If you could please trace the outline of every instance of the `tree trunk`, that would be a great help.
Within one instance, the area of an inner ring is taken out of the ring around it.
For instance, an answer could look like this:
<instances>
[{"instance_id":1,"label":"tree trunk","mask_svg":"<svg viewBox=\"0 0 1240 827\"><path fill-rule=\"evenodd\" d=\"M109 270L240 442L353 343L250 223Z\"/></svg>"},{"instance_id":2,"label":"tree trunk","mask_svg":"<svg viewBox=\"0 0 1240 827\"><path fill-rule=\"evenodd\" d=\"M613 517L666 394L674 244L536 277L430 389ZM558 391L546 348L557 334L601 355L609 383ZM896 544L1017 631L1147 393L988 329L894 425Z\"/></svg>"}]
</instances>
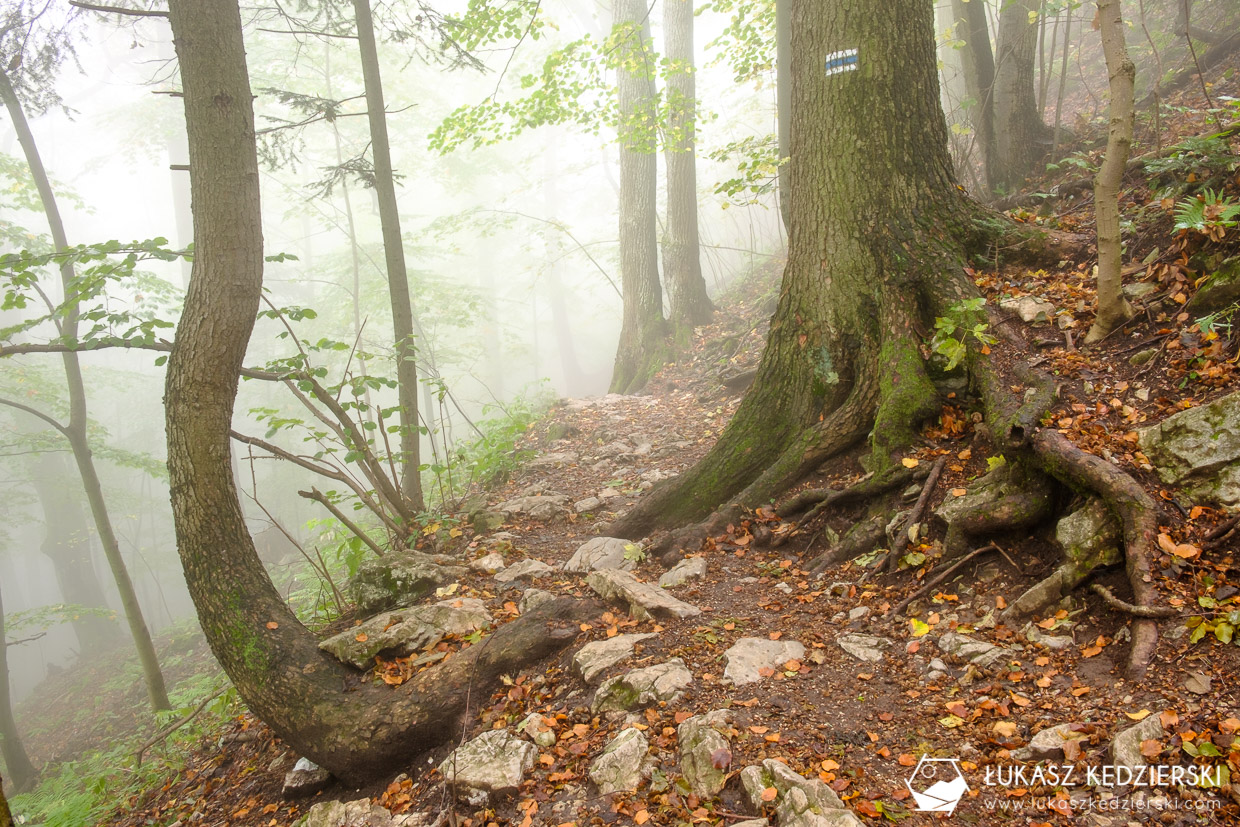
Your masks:
<instances>
[{"instance_id":1,"label":"tree trunk","mask_svg":"<svg viewBox=\"0 0 1240 827\"><path fill-rule=\"evenodd\" d=\"M425 507L420 475L420 445L417 390L416 348L414 338L414 321L393 174L382 84L369 0L353 0L366 97L374 173L374 184L378 201L394 327L397 381L401 413L400 454L401 492L411 510L417 512Z\"/></svg>"},{"instance_id":2,"label":"tree trunk","mask_svg":"<svg viewBox=\"0 0 1240 827\"><path fill-rule=\"evenodd\" d=\"M11 703L4 609L0 594L0 754L17 791L24 790L35 778L36 772L20 739ZM3 820L7 812L3 796L3 780L0 778L0 827L4 824Z\"/></svg>"},{"instance_id":3,"label":"tree trunk","mask_svg":"<svg viewBox=\"0 0 1240 827\"><path fill-rule=\"evenodd\" d=\"M13 820L8 803L3 791L3 777L0 775L0 827L13 827Z\"/></svg>"},{"instance_id":4,"label":"tree trunk","mask_svg":"<svg viewBox=\"0 0 1240 827\"><path fill-rule=\"evenodd\" d=\"M984 3L976 0L952 0L954 17L961 25L960 35L964 45L961 51L961 59L967 93L974 103L969 115L976 138L976 149L980 154L985 169L989 169L990 159L995 156L994 135L994 103L993 99L995 72L995 67Z\"/></svg>"},{"instance_id":5,"label":"tree trunk","mask_svg":"<svg viewBox=\"0 0 1240 827\"><path fill-rule=\"evenodd\" d=\"M210 648L249 708L294 749L345 780L360 781L377 776L458 734L472 688L484 695L501 674L512 672L567 645L596 607L570 599L556 600L501 627L485 644L469 647L396 689L363 681L364 675L320 651L316 637L297 620L268 578L245 526L229 461L229 433L241 367L260 301L263 265L262 229L252 103L237 0L171 0L169 10L180 65L189 145L196 251L191 282L168 363L165 401L171 499L179 550L187 584Z\"/></svg>"},{"instance_id":6,"label":"tree trunk","mask_svg":"<svg viewBox=\"0 0 1240 827\"><path fill-rule=\"evenodd\" d=\"M999 22L996 72L993 97L994 105L994 155L988 160L988 178L992 189L1014 190L1020 187L1046 154L1048 131L1042 121L1037 105L1034 70L1036 59L1037 28L1033 20L1038 10L1038 0L1010 0L1002 6Z\"/></svg>"},{"instance_id":7,"label":"tree trunk","mask_svg":"<svg viewBox=\"0 0 1240 827\"><path fill-rule=\"evenodd\" d=\"M662 366L667 356L666 326L662 308L662 293L659 279L656 219L657 161L653 128L657 120L647 7L644 0L615 0L615 25L629 32L616 48L624 53L619 57L618 84L620 162L619 233L623 303L623 321L610 389L613 393L631 393L640 390Z\"/></svg>"},{"instance_id":8,"label":"tree trunk","mask_svg":"<svg viewBox=\"0 0 1240 827\"><path fill-rule=\"evenodd\" d=\"M789 0L775 0L776 26L777 139L778 151L781 163L778 169L777 185L781 215L786 233L790 231L791 215L791 195L788 179L788 164L786 160L791 156L791 24L790 20L791 8Z\"/></svg>"},{"instance_id":9,"label":"tree trunk","mask_svg":"<svg viewBox=\"0 0 1240 827\"><path fill-rule=\"evenodd\" d=\"M947 151L946 127L938 98L932 7L917 0L903 0L871 6L865 14L852 14L843 0L792 2L791 225L789 257L780 298L755 383L713 450L688 472L654 489L614 526L621 536L637 537L652 528L700 519L723 503L759 504L836 452L860 441L874 428L874 463L885 464L891 451L907 441L919 420L937 408L935 391L924 372L916 329L925 323L922 308L945 307L973 290L961 267L966 207L956 188ZM826 75L822 65L823 55L857 49L857 69Z\"/></svg>"},{"instance_id":10,"label":"tree trunk","mask_svg":"<svg viewBox=\"0 0 1240 827\"><path fill-rule=\"evenodd\" d=\"M664 28L668 77L666 88L668 112L665 143L668 218L663 241L664 276L670 298L670 318L678 337L688 343L693 327L710 322L714 307L708 296L702 272L698 222L698 203L695 146L696 142L696 92L693 37L694 23L693 0L664 0Z\"/></svg>"},{"instance_id":11,"label":"tree trunk","mask_svg":"<svg viewBox=\"0 0 1240 827\"><path fill-rule=\"evenodd\" d=\"M149 698L155 710L164 710L171 708L153 644L111 523L102 487L95 468L87 432L88 419L86 393L77 353L67 352L62 355L69 401L69 420L67 425L59 428L70 444L100 540L114 580L142 668ZM22 108L7 75L0 70L0 96L8 111L36 185L56 250L67 250L69 245L53 191ZM57 325L59 335L67 341L75 341L78 333L79 311L75 299L76 277L72 263L65 262L60 269L66 312Z\"/></svg>"},{"instance_id":12,"label":"tree trunk","mask_svg":"<svg viewBox=\"0 0 1240 827\"><path fill-rule=\"evenodd\" d=\"M1110 117L1106 155L1094 183L1098 261L1097 277L1096 320L1084 339L1088 343L1099 341L1135 314L1122 292L1122 234L1120 224L1120 192L1133 138L1135 66L1127 54L1122 15L1119 0L1098 0L1098 10L1104 54L1109 76L1110 98Z\"/></svg>"}]
</instances>

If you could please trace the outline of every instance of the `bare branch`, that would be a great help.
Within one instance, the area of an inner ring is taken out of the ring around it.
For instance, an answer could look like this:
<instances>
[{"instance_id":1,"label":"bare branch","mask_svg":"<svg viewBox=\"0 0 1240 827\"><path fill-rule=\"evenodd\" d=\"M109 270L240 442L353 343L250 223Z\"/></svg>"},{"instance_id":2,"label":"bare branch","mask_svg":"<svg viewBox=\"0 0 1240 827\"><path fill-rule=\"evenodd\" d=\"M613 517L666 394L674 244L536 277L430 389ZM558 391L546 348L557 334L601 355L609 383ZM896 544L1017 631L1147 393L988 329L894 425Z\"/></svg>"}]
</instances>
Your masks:
<instances>
[{"instance_id":1,"label":"bare branch","mask_svg":"<svg viewBox=\"0 0 1240 827\"><path fill-rule=\"evenodd\" d=\"M316 488L312 488L311 491L298 491L299 495L305 498L314 500L324 506L338 520L369 547L379 556L383 556L384 552L361 528L354 523L334 504Z\"/></svg>"},{"instance_id":2,"label":"bare branch","mask_svg":"<svg viewBox=\"0 0 1240 827\"><path fill-rule=\"evenodd\" d=\"M0 404L9 407L25 412L41 420L56 430L68 439L70 435L68 427L62 424L52 417L36 409L18 402L6 398L0 397Z\"/></svg>"},{"instance_id":3,"label":"bare branch","mask_svg":"<svg viewBox=\"0 0 1240 827\"><path fill-rule=\"evenodd\" d=\"M89 3L82 0L69 0L69 5L86 10L104 13L141 17L147 17L168 18L168 11L135 9Z\"/></svg>"}]
</instances>

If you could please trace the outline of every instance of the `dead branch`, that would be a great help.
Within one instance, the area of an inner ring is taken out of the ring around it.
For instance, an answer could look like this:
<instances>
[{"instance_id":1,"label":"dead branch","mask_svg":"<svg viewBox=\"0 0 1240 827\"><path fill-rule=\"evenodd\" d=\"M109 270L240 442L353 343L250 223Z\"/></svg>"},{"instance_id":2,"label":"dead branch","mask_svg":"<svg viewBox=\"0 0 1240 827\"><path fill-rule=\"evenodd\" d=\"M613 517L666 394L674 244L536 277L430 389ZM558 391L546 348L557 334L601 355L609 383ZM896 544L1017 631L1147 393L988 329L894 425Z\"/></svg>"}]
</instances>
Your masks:
<instances>
[{"instance_id":1,"label":"dead branch","mask_svg":"<svg viewBox=\"0 0 1240 827\"><path fill-rule=\"evenodd\" d=\"M886 613L884 617L899 616L913 602L927 594L936 586L945 580L965 564L976 557L987 552L1001 550L992 542L969 553L953 563L945 570L928 581L923 587Z\"/></svg>"},{"instance_id":2,"label":"dead branch","mask_svg":"<svg viewBox=\"0 0 1240 827\"><path fill-rule=\"evenodd\" d=\"M206 707L209 703L223 694L229 687L225 686L213 693L201 702L197 708L180 720L166 727L141 745L135 753L135 768L141 767L144 754L151 746L165 739L174 732L194 720Z\"/></svg>"},{"instance_id":3,"label":"dead branch","mask_svg":"<svg viewBox=\"0 0 1240 827\"><path fill-rule=\"evenodd\" d=\"M86 10L102 13L141 17L149 17L168 18L168 12L160 10L149 10L100 5L79 0L70 0L69 5Z\"/></svg>"},{"instance_id":4,"label":"dead branch","mask_svg":"<svg viewBox=\"0 0 1240 827\"><path fill-rule=\"evenodd\" d=\"M358 526L353 522L333 503L321 492L317 488L313 488L309 491L298 491L300 496L320 503L338 520L355 535L359 538L379 556L383 556L385 552Z\"/></svg>"}]
</instances>

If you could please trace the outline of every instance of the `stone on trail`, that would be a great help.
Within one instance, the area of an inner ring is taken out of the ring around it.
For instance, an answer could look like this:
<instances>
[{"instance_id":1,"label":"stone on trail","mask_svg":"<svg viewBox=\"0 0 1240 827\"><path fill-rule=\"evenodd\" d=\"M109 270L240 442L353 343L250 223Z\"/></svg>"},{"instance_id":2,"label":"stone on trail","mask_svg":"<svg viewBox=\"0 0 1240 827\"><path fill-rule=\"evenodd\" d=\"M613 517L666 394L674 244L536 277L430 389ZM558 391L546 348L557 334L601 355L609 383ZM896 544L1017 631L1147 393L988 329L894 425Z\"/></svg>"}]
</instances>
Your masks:
<instances>
[{"instance_id":1,"label":"stone on trail","mask_svg":"<svg viewBox=\"0 0 1240 827\"><path fill-rule=\"evenodd\" d=\"M665 617L688 618L701 614L701 609L672 597L661 588L638 580L630 573L614 569L593 572L586 577L586 584L605 600L615 600L628 602L629 612L634 618L645 620L654 617Z\"/></svg>"},{"instance_id":2,"label":"stone on trail","mask_svg":"<svg viewBox=\"0 0 1240 827\"><path fill-rule=\"evenodd\" d=\"M482 734L458 747L439 765L439 769L450 787L455 787L458 795L474 806L482 806L492 795L515 792L526 774L534 765L538 749L534 745L505 730L493 730Z\"/></svg>"},{"instance_id":3,"label":"stone on trail","mask_svg":"<svg viewBox=\"0 0 1240 827\"><path fill-rule=\"evenodd\" d=\"M591 496L582 500L575 502L573 506L575 512L579 514L598 510L605 504L603 500L597 497Z\"/></svg>"},{"instance_id":4,"label":"stone on trail","mask_svg":"<svg viewBox=\"0 0 1240 827\"><path fill-rule=\"evenodd\" d=\"M531 712L517 727L517 731L523 734L540 747L547 748L554 746L558 739L554 729L548 724L546 719L539 712Z\"/></svg>"},{"instance_id":5,"label":"stone on trail","mask_svg":"<svg viewBox=\"0 0 1240 827\"><path fill-rule=\"evenodd\" d=\"M507 501L496 507L498 511L508 514L524 515L536 520L545 522L564 518L567 513L571 501L569 497L562 495L530 495L515 498Z\"/></svg>"},{"instance_id":6,"label":"stone on trail","mask_svg":"<svg viewBox=\"0 0 1240 827\"><path fill-rule=\"evenodd\" d=\"M862 827L862 823L827 785L816 779L804 778L779 761L766 758L761 766L748 766L740 773L741 782L753 808L759 811L772 803L763 798L764 790L774 788L777 792L774 802L777 825L781 827Z\"/></svg>"},{"instance_id":7,"label":"stone on trail","mask_svg":"<svg viewBox=\"0 0 1240 827\"><path fill-rule=\"evenodd\" d=\"M492 552L469 563L469 568L473 570L489 574L494 574L504 569L507 565L501 553L497 552Z\"/></svg>"},{"instance_id":8,"label":"stone on trail","mask_svg":"<svg viewBox=\"0 0 1240 827\"><path fill-rule=\"evenodd\" d=\"M520 613L524 614L529 612L541 605L555 599L555 595L547 591L535 588L528 588L523 593L518 606Z\"/></svg>"},{"instance_id":9,"label":"stone on trail","mask_svg":"<svg viewBox=\"0 0 1240 827\"><path fill-rule=\"evenodd\" d=\"M884 650L892 645L890 640L876 636L861 634L847 634L839 637L836 642L847 653L861 661L876 663L882 661L884 657Z\"/></svg>"},{"instance_id":10,"label":"stone on trail","mask_svg":"<svg viewBox=\"0 0 1240 827\"><path fill-rule=\"evenodd\" d=\"M1161 740L1165 735L1160 716L1156 714L1151 714L1136 725L1120 731L1113 740L1110 751L1112 764L1116 766L1124 766L1132 768L1143 766L1148 763L1141 751L1142 742L1148 740Z\"/></svg>"},{"instance_id":11,"label":"stone on trail","mask_svg":"<svg viewBox=\"0 0 1240 827\"><path fill-rule=\"evenodd\" d=\"M1032 737L1027 746L1013 751L1012 755L1016 760L1025 761L1057 760L1065 758L1065 744L1071 741L1078 741L1088 737L1073 729L1074 723L1065 723L1041 730Z\"/></svg>"},{"instance_id":12,"label":"stone on trail","mask_svg":"<svg viewBox=\"0 0 1240 827\"><path fill-rule=\"evenodd\" d=\"M631 671L625 674L607 680L598 689L591 707L594 712L618 711L630 711L656 704L662 701L671 703L676 700L693 681L692 675L680 657L664 663Z\"/></svg>"},{"instance_id":13,"label":"stone on trail","mask_svg":"<svg viewBox=\"0 0 1240 827\"><path fill-rule=\"evenodd\" d=\"M947 632L938 639L938 647L943 652L969 662L983 670L1005 666L1013 659L1020 656L1017 652L988 642L982 641L954 632Z\"/></svg>"},{"instance_id":14,"label":"stone on trail","mask_svg":"<svg viewBox=\"0 0 1240 827\"><path fill-rule=\"evenodd\" d=\"M526 463L526 469L556 468L577 463L579 458L575 452L569 451L555 452L543 454Z\"/></svg>"},{"instance_id":15,"label":"stone on trail","mask_svg":"<svg viewBox=\"0 0 1240 827\"><path fill-rule=\"evenodd\" d=\"M1056 307L1051 303L1032 296L1013 297L1000 300L999 306L1004 310L1014 313L1024 322L1028 324L1038 322L1047 322L1055 315Z\"/></svg>"},{"instance_id":16,"label":"stone on trail","mask_svg":"<svg viewBox=\"0 0 1240 827\"><path fill-rule=\"evenodd\" d=\"M442 564L447 558L410 551L367 560L361 564L357 573L349 582L346 591L362 615L371 615L387 609L408 606L431 594L439 587L463 577L468 572L464 567Z\"/></svg>"},{"instance_id":17,"label":"stone on trail","mask_svg":"<svg viewBox=\"0 0 1240 827\"><path fill-rule=\"evenodd\" d=\"M699 579L705 577L707 573L707 563L705 557L692 557L682 560L660 577L659 584L661 588L674 588L682 585L690 579Z\"/></svg>"},{"instance_id":18,"label":"stone on trail","mask_svg":"<svg viewBox=\"0 0 1240 827\"><path fill-rule=\"evenodd\" d=\"M769 640L765 638L743 637L724 653L726 664L723 677L738 686L759 681L762 677L761 672L768 669L778 671L788 660L797 660L804 657L806 651L804 645L796 641Z\"/></svg>"},{"instance_id":19,"label":"stone on trail","mask_svg":"<svg viewBox=\"0 0 1240 827\"><path fill-rule=\"evenodd\" d=\"M394 815L387 809L377 804L372 804L368 797L351 802L331 801L315 804L302 819L296 822L296 827L414 827L428 823L423 814L412 814Z\"/></svg>"},{"instance_id":20,"label":"stone on trail","mask_svg":"<svg viewBox=\"0 0 1240 827\"><path fill-rule=\"evenodd\" d=\"M427 606L421 606L382 613L321 642L319 646L339 659L363 670L371 666L375 655L387 651L404 656L433 645L450 635L464 636L492 624L492 618L482 601L475 598L454 598Z\"/></svg>"},{"instance_id":21,"label":"stone on trail","mask_svg":"<svg viewBox=\"0 0 1240 827\"><path fill-rule=\"evenodd\" d=\"M701 797L714 797L725 787L731 758L727 734L732 732L730 711L721 709L689 718L680 724L677 731L682 775L693 793ZM728 760L721 762L716 760L724 755ZM715 765L722 762L721 767Z\"/></svg>"},{"instance_id":22,"label":"stone on trail","mask_svg":"<svg viewBox=\"0 0 1240 827\"><path fill-rule=\"evenodd\" d=\"M620 634L613 637L585 644L573 657L573 670L586 684L594 684L597 677L605 670L631 656L637 643L656 636L653 634Z\"/></svg>"},{"instance_id":23,"label":"stone on trail","mask_svg":"<svg viewBox=\"0 0 1240 827\"><path fill-rule=\"evenodd\" d=\"M618 792L635 791L640 784L646 769L648 754L648 742L646 736L638 729L630 728L619 733L590 765L589 777L597 785L600 796Z\"/></svg>"},{"instance_id":24,"label":"stone on trail","mask_svg":"<svg viewBox=\"0 0 1240 827\"><path fill-rule=\"evenodd\" d=\"M535 580L553 572L552 567L538 559L525 559L511 565L496 574L495 579L501 582L512 582L520 580Z\"/></svg>"},{"instance_id":25,"label":"stone on trail","mask_svg":"<svg viewBox=\"0 0 1240 827\"><path fill-rule=\"evenodd\" d=\"M564 571L586 573L593 571L617 569L627 571L631 570L636 566L642 552L641 545L621 538L605 537L595 537L580 546L563 566Z\"/></svg>"},{"instance_id":26,"label":"stone on trail","mask_svg":"<svg viewBox=\"0 0 1240 827\"><path fill-rule=\"evenodd\" d=\"M299 798L311 796L329 785L333 777L330 772L320 767L305 757L298 759L293 768L285 775L283 784L282 793L285 798Z\"/></svg>"},{"instance_id":27,"label":"stone on trail","mask_svg":"<svg viewBox=\"0 0 1240 827\"><path fill-rule=\"evenodd\" d=\"M1138 432L1138 443L1164 483L1178 488L1197 500L1214 502L1233 512L1240 509L1240 392L1236 392L1208 404L1181 412L1169 417L1159 424Z\"/></svg>"}]
</instances>

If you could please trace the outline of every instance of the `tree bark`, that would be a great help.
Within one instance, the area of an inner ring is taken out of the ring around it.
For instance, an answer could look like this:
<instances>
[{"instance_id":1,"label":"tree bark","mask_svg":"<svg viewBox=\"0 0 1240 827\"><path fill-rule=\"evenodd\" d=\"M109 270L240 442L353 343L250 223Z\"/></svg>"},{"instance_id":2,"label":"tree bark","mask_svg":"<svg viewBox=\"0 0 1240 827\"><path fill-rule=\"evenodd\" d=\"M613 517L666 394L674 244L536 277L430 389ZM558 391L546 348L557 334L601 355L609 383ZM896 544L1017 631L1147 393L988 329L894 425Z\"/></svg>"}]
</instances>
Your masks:
<instances>
[{"instance_id":1,"label":"tree bark","mask_svg":"<svg viewBox=\"0 0 1240 827\"><path fill-rule=\"evenodd\" d=\"M95 468L87 431L88 420L86 391L77 354L70 351L62 354L69 405L69 423L58 428L70 444L105 556L108 562L140 661L149 698L154 710L165 710L171 707L150 634L112 526L101 483ZM60 252L69 248L64 226L52 188L22 108L7 74L0 70L0 97L8 111L40 197L55 249ZM60 273L66 310L62 319L57 322L57 331L65 341L76 341L78 332L79 312L76 300L76 275L72 263L61 264Z\"/></svg>"},{"instance_id":2,"label":"tree bark","mask_svg":"<svg viewBox=\"0 0 1240 827\"><path fill-rule=\"evenodd\" d=\"M779 156L781 160L777 175L777 182L781 215L786 233L790 232L791 214L791 193L788 178L788 160L791 150L791 24L790 20L791 10L790 0L775 0L776 26L776 73L777 95L777 140Z\"/></svg>"},{"instance_id":3,"label":"tree bark","mask_svg":"<svg viewBox=\"0 0 1240 827\"><path fill-rule=\"evenodd\" d=\"M1046 153L1048 133L1037 107L1034 70L1036 59L1037 27L1030 17L1038 12L1039 0L1010 0L1004 4L1000 13L994 93L994 155L988 161L988 177L991 188L1013 190L1020 187Z\"/></svg>"},{"instance_id":4,"label":"tree bark","mask_svg":"<svg viewBox=\"0 0 1240 827\"><path fill-rule=\"evenodd\" d=\"M211 649L249 708L300 754L350 782L370 779L457 735L470 695L461 689L472 685L484 694L495 680L569 644L594 605L561 598L506 624L480 644L467 648L394 690L362 681L363 675L319 650L315 636L298 621L268 578L245 525L229 460L229 433L241 367L260 302L263 266L262 228L253 112L237 0L170 0L169 10L181 71L189 146L196 246L193 273L168 363L165 399L171 497L178 544L187 585Z\"/></svg>"},{"instance_id":5,"label":"tree bark","mask_svg":"<svg viewBox=\"0 0 1240 827\"><path fill-rule=\"evenodd\" d=\"M20 738L12 708L11 700L3 601L0 594L0 754L17 790L24 790L35 778L36 772ZM3 779L0 779L0 827L6 812L6 805L3 798Z\"/></svg>"},{"instance_id":6,"label":"tree bark","mask_svg":"<svg viewBox=\"0 0 1240 827\"><path fill-rule=\"evenodd\" d=\"M957 189L946 149L946 127L938 98L932 7L915 0L878 4L857 15L848 0L794 0L791 4L792 59L791 154L789 181L793 196L789 257L778 305L755 382L713 450L688 472L655 488L613 527L618 536L638 537L653 528L699 520L721 505L760 504L839 450L863 440L873 427L873 463L880 467L911 434L919 420L937 408L935 391L924 372L916 330L925 323L923 308L945 308L973 291L961 268L968 209ZM857 69L826 75L822 56L857 48Z\"/></svg>"},{"instance_id":7,"label":"tree bark","mask_svg":"<svg viewBox=\"0 0 1240 827\"><path fill-rule=\"evenodd\" d=\"M990 159L995 156L994 133L994 90L995 66L986 14L985 4L976 0L952 0L955 19L962 22L961 37L964 43L961 55L967 93L974 103L970 117L976 137L976 145L982 159L985 169L989 169ZM989 187L989 176L987 172L987 184Z\"/></svg>"},{"instance_id":8,"label":"tree bark","mask_svg":"<svg viewBox=\"0 0 1240 827\"><path fill-rule=\"evenodd\" d=\"M664 0L665 57L668 63L666 93L668 109L665 150L667 185L667 222L663 242L664 277L670 298L670 319L679 339L689 340L693 327L710 322L714 308L708 296L702 272L698 222L698 202L695 147L696 143L696 92L694 54L694 21L693 0Z\"/></svg>"},{"instance_id":9,"label":"tree bark","mask_svg":"<svg viewBox=\"0 0 1240 827\"><path fill-rule=\"evenodd\" d=\"M1087 344L1101 340L1117 327L1132 318L1135 312L1122 293L1122 236L1119 205L1122 183L1133 140L1135 66L1128 56L1123 29L1124 25L1119 0L1099 0L1098 5L1102 43L1109 76L1110 96L1110 117L1106 155L1094 183L1098 262L1097 275L1096 318L1085 338Z\"/></svg>"},{"instance_id":10,"label":"tree bark","mask_svg":"<svg viewBox=\"0 0 1240 827\"><path fill-rule=\"evenodd\" d=\"M8 803L3 791L3 777L0 775L0 827L13 827L13 820Z\"/></svg>"},{"instance_id":11,"label":"tree bark","mask_svg":"<svg viewBox=\"0 0 1240 827\"><path fill-rule=\"evenodd\" d=\"M629 32L617 48L621 51L618 84L620 162L619 233L623 303L623 320L610 389L613 393L632 393L642 389L667 358L667 328L662 309L662 293L659 279L656 216L657 163L654 128L657 121L649 24L645 0L615 0L615 25Z\"/></svg>"},{"instance_id":12,"label":"tree bark","mask_svg":"<svg viewBox=\"0 0 1240 827\"><path fill-rule=\"evenodd\" d=\"M420 436L418 415L416 353L414 337L414 322L393 173L383 91L369 0L353 0L369 121L375 188L378 201L395 338L396 369L401 416L400 453L401 492L411 510L417 512L425 508L420 474Z\"/></svg>"}]
</instances>

